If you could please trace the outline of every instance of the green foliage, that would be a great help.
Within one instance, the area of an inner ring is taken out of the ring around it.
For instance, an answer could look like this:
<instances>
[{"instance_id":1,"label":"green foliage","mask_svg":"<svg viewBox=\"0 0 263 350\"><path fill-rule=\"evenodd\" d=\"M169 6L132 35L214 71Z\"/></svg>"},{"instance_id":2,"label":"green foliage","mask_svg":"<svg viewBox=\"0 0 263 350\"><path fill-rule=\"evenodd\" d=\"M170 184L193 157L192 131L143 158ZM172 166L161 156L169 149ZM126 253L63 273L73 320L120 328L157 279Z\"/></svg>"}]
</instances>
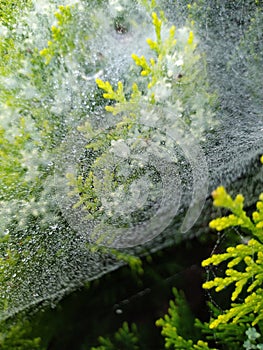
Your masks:
<instances>
[{"instance_id":1,"label":"green foliage","mask_svg":"<svg viewBox=\"0 0 263 350\"><path fill-rule=\"evenodd\" d=\"M249 326L246 322L246 320L242 320L237 327L237 325L232 323L224 324L220 324L217 328L213 329L210 328L210 323L222 312L213 305L209 302L209 307L211 311L211 317L209 322L202 322L196 318L195 323L195 327L200 330L201 334L200 338L203 338L209 344L216 344L217 348L222 349L228 349L239 350L245 340L245 332ZM209 345L209 347L215 345Z\"/></svg>"},{"instance_id":2,"label":"green foliage","mask_svg":"<svg viewBox=\"0 0 263 350\"><path fill-rule=\"evenodd\" d=\"M98 244L89 244L87 246L91 251L92 252L100 252L106 255L110 253L112 256L116 257L118 261L122 261L129 266L130 269L133 275L137 278L144 273L143 266L141 258L134 255L129 254L125 252L120 251L116 249L110 248L106 248L100 245L99 244L100 243L99 238L96 243Z\"/></svg>"},{"instance_id":3,"label":"green foliage","mask_svg":"<svg viewBox=\"0 0 263 350\"><path fill-rule=\"evenodd\" d=\"M213 109L215 105L215 95L209 93L204 58L197 50L197 43L192 30L186 27L179 29L177 35L175 26L168 27L164 13L160 10L160 17L153 11L152 16L152 24L155 31L156 40L150 38L146 40L150 51L153 56L148 60L143 56L132 55L135 65L132 69L136 71L135 82L130 86L120 81L115 89L109 81L105 82L97 77L96 81L98 88L103 91L103 99L111 101L105 108L116 122L109 130L101 130L93 126L90 120L78 128L88 141L86 147L90 152L90 162L83 163L77 175L68 174L69 185L72 189L70 195L77 198L74 208L80 207L87 211L87 218L101 218L101 221L108 222L117 214L123 200L129 198L131 202L135 202L135 191L136 181L146 173L143 165L133 166L134 170L127 177L122 165L116 166L114 172L110 169L115 155L120 155L124 159L128 158L131 152L140 153L147 151L149 141L152 147L163 147L159 140L163 137L158 129L154 131L142 124L141 117L152 106L160 106L176 108L174 119L170 120L165 113L156 113L157 125L163 132L167 130L178 129L177 117L181 118L194 134L202 137L203 132L213 121ZM128 225L128 221L122 218L118 221L123 226ZM99 224L95 231L103 231L106 227ZM182 126L180 132L185 133ZM137 65L140 70L135 70ZM126 215L131 220L135 220Z\"/></svg>"},{"instance_id":4,"label":"green foliage","mask_svg":"<svg viewBox=\"0 0 263 350\"><path fill-rule=\"evenodd\" d=\"M156 1L154 0L148 1L150 0L139 0L138 2L142 4L147 10L149 12L154 11L157 6Z\"/></svg>"},{"instance_id":5,"label":"green foliage","mask_svg":"<svg viewBox=\"0 0 263 350\"><path fill-rule=\"evenodd\" d=\"M207 289L214 288L217 292L231 285L235 286L231 299L232 301L236 301L242 291L245 292L245 300L238 303L233 303L231 308L211 323L209 327L214 328L221 323L226 323L230 321L237 323L243 316L251 316L251 321L253 326L263 321L263 296L262 292L263 272L262 216L263 202L262 204L263 195L261 194L257 203L257 209L252 215L252 220L243 209L243 204L244 200L243 196L239 195L233 200L223 187L219 187L213 194L214 202L215 206L227 208L234 214L211 221L210 226L220 231L231 226L239 226L250 231L250 234L255 237L250 239L246 244L240 244L235 247L228 247L226 253L213 255L202 263L203 267L211 264L216 266L223 262L228 261L225 273L226 277L216 277L214 280L204 283L203 287Z\"/></svg>"},{"instance_id":6,"label":"green foliage","mask_svg":"<svg viewBox=\"0 0 263 350\"><path fill-rule=\"evenodd\" d=\"M1 327L0 338L0 349L3 350L45 350L41 344L41 338L37 337L32 337L32 326L30 322L26 320L21 320L18 318L15 323L8 326Z\"/></svg>"},{"instance_id":7,"label":"green foliage","mask_svg":"<svg viewBox=\"0 0 263 350\"><path fill-rule=\"evenodd\" d=\"M142 264L142 260L138 257L121 252L120 251L111 249L111 253L115 256L116 256L118 260L121 260L128 264L131 270L131 271L137 278L144 273L143 267Z\"/></svg>"},{"instance_id":8,"label":"green foliage","mask_svg":"<svg viewBox=\"0 0 263 350\"><path fill-rule=\"evenodd\" d=\"M134 62L140 69L140 73L144 80L140 82L141 88L139 89L137 84L133 82L130 99L128 101L121 82L119 82L116 92L109 82L104 82L99 79L96 80L99 88L105 91L104 98L112 100L115 102L114 106L107 106L106 110L111 112L115 115L121 112L130 110L140 103L149 103L158 105L173 106L177 106L180 111L185 122L190 125L193 132L201 136L203 131L213 122L213 115L212 110L215 105L215 96L209 92L204 59L201 54L197 52L197 41L192 30L186 27L179 29L177 35L175 26L168 27L166 18L161 10L160 17L154 12L152 14L152 22L155 32L156 39L147 38L147 43L153 56L148 60L143 56L132 55Z\"/></svg>"},{"instance_id":9,"label":"green foliage","mask_svg":"<svg viewBox=\"0 0 263 350\"><path fill-rule=\"evenodd\" d=\"M135 324L132 324L130 328L128 324L129 323L125 322L124 322L121 328L115 333L113 338L112 340L109 338L99 337L98 341L99 339L100 346L96 347L92 347L91 350L117 350L115 349L124 350L137 350L139 349L138 345L138 341L137 328Z\"/></svg>"},{"instance_id":10,"label":"green foliage","mask_svg":"<svg viewBox=\"0 0 263 350\"><path fill-rule=\"evenodd\" d=\"M210 221L210 227L219 231L236 226L241 228L246 234L246 241L233 247L228 247L225 253L215 254L202 262L203 266L226 264L225 277L216 277L212 280L204 283L203 288L208 289L214 288L218 292L230 286L234 287L231 292L232 303L230 310L222 311L210 304L211 316L209 322L202 322L193 316L183 294L173 289L175 301L170 301L170 306L166 315L157 321L156 325L162 328L162 335L165 341L165 349L204 349L208 350L225 349L239 350L242 346L245 349L263 349L263 321L263 292L262 288L263 272L262 268L263 264L262 226L263 218L263 194L260 195L255 210L250 217L244 209L244 197L239 194L233 199L221 185L212 193L214 200L214 205L229 210L232 214ZM116 348L109 338L101 339L102 349L112 349Z\"/></svg>"},{"instance_id":11,"label":"green foliage","mask_svg":"<svg viewBox=\"0 0 263 350\"><path fill-rule=\"evenodd\" d=\"M173 292L175 299L170 301L170 306L166 315L162 318L156 321L156 325L162 328L161 334L164 338L164 343L165 349L192 350L213 350L224 349L239 350L242 346L246 349L261 349L262 345L260 341L262 340L262 327L259 328L251 327L251 321L249 317L242 317L239 322L238 326L234 323L219 324L216 328L211 329L210 325L219 314L222 312L210 303L209 305L212 315L210 322L202 322L194 317L191 311L183 293L173 287ZM107 338L100 337L100 344L105 347L93 348L91 349L100 349L108 350L119 349L114 342ZM140 345L140 338L136 340ZM213 346L216 342L216 348Z\"/></svg>"},{"instance_id":12,"label":"green foliage","mask_svg":"<svg viewBox=\"0 0 263 350\"><path fill-rule=\"evenodd\" d=\"M211 325L217 317L221 315L221 311L211 304L209 306L212 315L209 322L202 322L198 319L194 319L187 303L183 295L174 289L175 301L170 301L170 307L167 314L161 319L156 322L157 326L162 326L162 334L165 339L165 348L170 349L190 349L188 350L201 349L211 350L224 349L239 350L242 346L253 349L261 349L261 343L255 344L262 339L262 327L259 328L259 332L253 327L251 327L251 319L248 317L242 317L239 321L238 325L232 322L218 324L215 328L211 328ZM218 346L214 349L214 343Z\"/></svg>"},{"instance_id":13,"label":"green foliage","mask_svg":"<svg viewBox=\"0 0 263 350\"><path fill-rule=\"evenodd\" d=\"M244 197L239 193L234 200L230 196L225 190L222 186L216 189L212 194L214 201L214 205L218 207L222 207L228 209L233 213L226 217L224 217L211 221L210 227L217 230L217 231L221 231L229 227L235 226L239 226L244 229L248 229L251 233L254 236L261 241L263 238L262 234L263 220L263 197L262 193L259 197L259 200L256 205L257 209L252 215L252 219L248 217L246 213L243 209L244 205Z\"/></svg>"},{"instance_id":14,"label":"green foliage","mask_svg":"<svg viewBox=\"0 0 263 350\"><path fill-rule=\"evenodd\" d=\"M25 191L28 191L29 189L26 182L24 177L25 169L21 163L22 156L21 151L26 144L29 137L29 135L25 130L25 120L23 119L19 128L19 132L17 136L15 136L13 140L9 140L4 129L0 127L0 147L1 145L0 154L1 159L0 180L0 200L4 199L9 200L15 197L20 197L24 195Z\"/></svg>"},{"instance_id":15,"label":"green foliage","mask_svg":"<svg viewBox=\"0 0 263 350\"><path fill-rule=\"evenodd\" d=\"M194 319L188 305L182 292L178 292L174 287L173 292L175 297L175 301L170 301L170 306L167 313L163 318L156 321L156 325L162 328L162 334L165 340L165 348L170 349L184 349L189 350L196 349L200 350L202 349L206 350L210 349L207 343L199 339L195 345L193 339Z\"/></svg>"},{"instance_id":16,"label":"green foliage","mask_svg":"<svg viewBox=\"0 0 263 350\"><path fill-rule=\"evenodd\" d=\"M212 280L204 283L203 288L208 289L215 288L216 293L230 286L234 286L231 297L232 303L230 309L223 312L223 313L210 304L210 307L213 315L209 322L202 323L198 320L195 321L195 327L200 329L207 342L215 341L226 349L238 349L242 346L246 349L262 349L262 336L263 324L262 320L263 316L263 298L262 289L263 273L262 214L263 203L262 202L262 193L256 206L257 210L252 213L252 219L248 216L244 209L244 198L239 193L234 200L222 186L216 189L212 194L214 199L214 206L221 207L230 210L232 214L211 221L210 227L219 231L235 226L241 227L249 235L253 237L248 239L246 243L238 244L237 246L227 248L226 252L221 254L214 254L209 258L203 261L202 265L205 267L211 265L216 266L227 261L227 266L225 270L225 277L216 277ZM194 349L193 341L183 334L183 332L180 328L180 313L178 307L172 302L167 315L156 323L164 328L162 333L165 337L167 348L171 347L183 349ZM177 292L176 298L178 306L183 304ZM206 348L209 349L208 343L205 343ZM181 313L185 316L187 312Z\"/></svg>"},{"instance_id":17,"label":"green foliage","mask_svg":"<svg viewBox=\"0 0 263 350\"><path fill-rule=\"evenodd\" d=\"M73 16L72 12L75 6L63 6L59 6L59 11L54 14L57 20L57 26L52 26L51 28L52 36L52 40L48 41L48 47L41 50L40 55L44 57L46 64L49 64L51 60L54 56L61 55L61 56L65 55L69 52L72 51L75 46L74 42L74 38L76 34L72 28L74 28L75 24L73 21Z\"/></svg>"},{"instance_id":18,"label":"green foliage","mask_svg":"<svg viewBox=\"0 0 263 350\"><path fill-rule=\"evenodd\" d=\"M19 14L20 13L26 9L31 5L31 0L16 0L15 2L11 0L2 0L0 6L0 29L2 26L12 27L13 24L17 21Z\"/></svg>"},{"instance_id":19,"label":"green foliage","mask_svg":"<svg viewBox=\"0 0 263 350\"><path fill-rule=\"evenodd\" d=\"M9 37L7 36L1 35L0 38L0 56L1 54L0 69L1 77L4 76L8 76L8 75L13 73L15 69L16 70L19 70L22 66L22 60L24 56L22 52L17 52L16 44L14 38ZM7 102L8 103L9 102L5 100L5 102Z\"/></svg>"}]
</instances>

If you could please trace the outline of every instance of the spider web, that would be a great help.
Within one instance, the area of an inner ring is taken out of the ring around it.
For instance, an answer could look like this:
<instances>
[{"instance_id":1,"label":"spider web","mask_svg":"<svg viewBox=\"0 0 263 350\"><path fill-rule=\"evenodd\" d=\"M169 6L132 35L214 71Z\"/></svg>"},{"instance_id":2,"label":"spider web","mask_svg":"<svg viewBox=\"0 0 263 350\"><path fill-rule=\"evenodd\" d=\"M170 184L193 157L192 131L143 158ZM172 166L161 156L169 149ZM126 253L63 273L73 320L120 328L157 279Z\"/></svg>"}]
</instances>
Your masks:
<instances>
[{"instance_id":1,"label":"spider web","mask_svg":"<svg viewBox=\"0 0 263 350\"><path fill-rule=\"evenodd\" d=\"M164 192L167 197L170 185L176 198L170 197L165 206L164 220L160 216L154 223L146 240L141 240L141 232L129 227L130 234L112 244L102 244L94 250L93 243L84 232L83 212L79 209L72 225L72 204L66 200L65 165L75 160L73 152L84 152L85 147L76 128L89 116L95 125L102 125L104 131L111 127L104 110L105 101L96 104L98 93L94 80L98 77L116 83L120 80L129 86L136 76L136 72L131 69L131 54L135 52L139 55L149 56L149 49L145 41L146 37L154 37L150 14L136 2L122 1L97 2L65 1L64 5L75 5L74 12L79 24L74 30L94 35L87 46L76 43L74 54L65 55L62 60L50 64L53 71L48 80L32 81L20 77L30 75L32 62L30 57L23 62L23 68L1 78L1 84L17 94L16 98L21 102L18 107L12 108L1 100L0 114L2 127L9 130L8 138L12 141L18 130L18 121L22 114L26 114L27 127L33 136L28 142L23 160L33 187L42 178L36 197L32 198L29 190L18 199L15 192L7 199L1 199L1 234L10 238L3 245L2 260L16 259L16 265L11 264L2 271L1 295L7 303L2 305L2 319L28 307L56 301L88 280L92 280L124 264L111 248L117 248L120 252L138 256L159 250L167 246L199 234L205 230L212 214L212 207L209 195L212 189L222 183L231 193L243 192L249 205L254 203L262 189L262 171L258 160L263 151L263 120L262 116L263 76L262 3L251 1L206 1L198 0L189 10L184 2L174 1L159 2L170 22L175 23L181 35L191 20L198 40L198 51L205 53L207 74L210 90L218 95L218 103L215 113L216 123L207 128L204 139L199 140L184 124L182 128L184 136L177 132L163 133L165 126L147 121L147 117L155 117L160 112L155 109L147 110L147 116L140 111L140 122L145 124L145 130L165 139L157 154L163 161L151 160L146 169L156 168L157 181L149 171L136 185L142 190L138 195L130 196L130 202L125 203L126 210L131 210L131 205L150 206L156 193L152 192L150 199L143 199L144 190L151 180L161 188L157 195ZM58 1L37 2L22 15L22 20L7 30L1 26L1 35L15 37L18 52L28 50L29 55L35 48L42 50L50 38L50 27L56 23L53 14L58 9ZM45 130L44 124L34 122L38 118L33 112L40 106L48 118L52 115L57 120L52 138L41 140L41 132ZM132 144L118 144L118 154L127 155ZM168 174L179 179L177 183L165 177L165 157L168 157ZM176 115L177 109L170 108L166 115ZM165 191L157 176L165 178ZM180 160L175 167L170 159L174 157ZM132 153L133 158L139 168L138 156ZM173 210L165 216L170 202ZM41 150L45 141L48 145L45 151ZM173 141L173 148L165 146ZM125 159L124 170L130 160ZM92 14L97 21L91 23ZM122 221L122 231L127 222ZM91 15L87 20L86 15L89 11ZM120 216L119 206L115 211Z\"/></svg>"}]
</instances>

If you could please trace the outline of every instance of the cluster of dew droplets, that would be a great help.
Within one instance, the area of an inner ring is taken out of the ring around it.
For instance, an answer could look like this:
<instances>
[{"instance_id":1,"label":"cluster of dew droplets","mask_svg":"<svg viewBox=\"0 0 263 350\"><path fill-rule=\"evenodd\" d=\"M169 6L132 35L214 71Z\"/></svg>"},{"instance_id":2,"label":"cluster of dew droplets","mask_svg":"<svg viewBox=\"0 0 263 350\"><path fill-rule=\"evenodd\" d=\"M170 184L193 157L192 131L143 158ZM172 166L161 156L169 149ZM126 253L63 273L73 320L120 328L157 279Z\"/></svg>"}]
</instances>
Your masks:
<instances>
[{"instance_id":1,"label":"cluster of dew droplets","mask_svg":"<svg viewBox=\"0 0 263 350\"><path fill-rule=\"evenodd\" d=\"M13 36L18 42L18 48L27 53L20 72L13 72L11 77L3 78L5 87L19 90L19 97L24 101L27 115L25 129L30 135L30 139L26 141L25 149L21 150L21 166L26 169L25 182L29 184L23 193L13 193L8 201L2 201L1 212L3 219L1 223L1 231L10 238L3 257L4 261L2 270L3 276L1 295L6 310L1 317L5 317L28 306L40 304L44 301L58 298L79 285L85 280L95 278L108 271L119 266L122 262L116 260L110 253L89 251L87 240L72 230L62 216L55 197L58 183L53 182L53 168L57 156L55 148L68 132L83 120L96 108L96 94L95 77L101 77L116 82L126 75L131 62L131 54L146 47L141 25L131 27L133 22L139 23L138 18L143 19L143 29L150 31L151 18L133 2L129 4L128 15L123 19L124 6L117 7L110 4L103 8L98 6L93 7L79 1L59 3L57 1L43 2L38 1L25 11L20 21L15 24L10 32L1 30L1 34ZM29 77L39 66L34 66L33 52L42 50L52 38L50 27L58 25L54 15L60 5L74 6L78 32L74 39L74 49L56 62L49 65L41 65L45 75L39 82ZM19 135L20 109L1 105L1 119L4 128L9 127L10 141L13 143L12 134ZM54 124L54 133L49 140L48 127L44 119L59 121ZM18 73L23 77L18 79Z\"/></svg>"}]
</instances>

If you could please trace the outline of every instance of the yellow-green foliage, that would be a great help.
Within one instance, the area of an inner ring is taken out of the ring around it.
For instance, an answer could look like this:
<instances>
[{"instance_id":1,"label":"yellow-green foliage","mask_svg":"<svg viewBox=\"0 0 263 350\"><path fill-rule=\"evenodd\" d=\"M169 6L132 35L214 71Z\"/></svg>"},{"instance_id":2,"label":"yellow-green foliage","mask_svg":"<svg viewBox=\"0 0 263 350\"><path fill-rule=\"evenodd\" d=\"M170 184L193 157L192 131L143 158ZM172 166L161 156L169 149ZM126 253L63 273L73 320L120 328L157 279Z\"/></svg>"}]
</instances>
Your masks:
<instances>
[{"instance_id":1,"label":"yellow-green foliage","mask_svg":"<svg viewBox=\"0 0 263 350\"><path fill-rule=\"evenodd\" d=\"M1 0L0 5L0 27L2 23L5 26L10 27L16 22L17 18L22 11L28 8L31 4L31 0L15 0L17 1L9 0Z\"/></svg>"},{"instance_id":2,"label":"yellow-green foliage","mask_svg":"<svg viewBox=\"0 0 263 350\"><path fill-rule=\"evenodd\" d=\"M142 4L146 9L149 12L154 10L157 6L156 1L154 0L148 1L150 0L138 0L138 2Z\"/></svg>"},{"instance_id":3,"label":"yellow-green foliage","mask_svg":"<svg viewBox=\"0 0 263 350\"><path fill-rule=\"evenodd\" d=\"M122 82L118 82L118 86L115 92L113 88L109 82L104 82L100 79L96 79L96 82L99 88L105 91L105 93L103 93L103 98L112 100L116 102L117 103L113 106L110 105L105 107L106 111L110 112L114 115L124 111L128 112L132 108L134 108L134 105L139 102L140 98L142 94L139 90L137 85L135 82L132 86L132 93L128 101L127 99L124 92L123 84Z\"/></svg>"},{"instance_id":4,"label":"yellow-green foliage","mask_svg":"<svg viewBox=\"0 0 263 350\"><path fill-rule=\"evenodd\" d=\"M26 57L30 54L26 50L19 48L15 38L8 34L6 35L0 35L0 104L6 109L13 108L11 107L17 106L21 107L21 99L17 98L16 94L18 94L20 80L22 77L21 71L26 61ZM16 79L13 75L17 74ZM6 27L3 28L7 29Z\"/></svg>"},{"instance_id":5,"label":"yellow-green foliage","mask_svg":"<svg viewBox=\"0 0 263 350\"><path fill-rule=\"evenodd\" d=\"M117 115L115 126L112 127L108 133L93 129L91 123L87 122L79 128L88 140L93 140L86 144L87 149L92 150L95 161L89 165L89 169L84 178L81 174L76 177L71 174L68 175L69 184L73 189L71 193L78 198L75 208L82 206L87 210L89 216L97 217L104 214L104 210L98 197L99 193L112 193L122 184L128 196L129 186L138 174L133 173L129 178L118 177L107 170L107 164L109 157L109 151L117 142L127 148L134 149L144 140L151 136L149 131L138 126L141 122L141 112L152 105L162 105L176 109L174 120L166 120L162 114L158 114L160 129L163 125L164 131L175 126L177 117L176 113L200 135L205 125L211 123L212 114L211 109L213 102L214 96L207 92L207 84L205 70L200 54L196 52L197 42L192 31L188 27L180 28L177 39L175 26L168 27L164 14L161 10L159 16L153 11L152 16L152 22L155 32L156 39L146 39L153 58L147 59L143 56L132 55L135 65L134 69L138 72L137 81L130 87L119 81L115 89L109 81L103 81L97 77L96 81L98 88L103 91L103 98L111 101L105 108L113 117ZM99 168L104 174L104 181L96 177ZM142 81L139 75L143 76ZM154 2L150 7L154 7Z\"/></svg>"},{"instance_id":6,"label":"yellow-green foliage","mask_svg":"<svg viewBox=\"0 0 263 350\"><path fill-rule=\"evenodd\" d=\"M148 59L144 56L132 55L134 62L140 69L140 73L144 78L145 88L141 91L139 91L137 84L133 84L131 96L128 103L144 102L171 105L175 103L181 105L185 119L189 124L197 118L202 118L201 113L213 104L215 96L207 92L207 85L205 67L199 68L204 64L203 59L200 54L196 52L197 44L193 31L188 28L179 29L178 40L176 37L176 28L173 24L169 29L167 26L167 20L161 10L160 17L154 12L152 14L152 21L155 31L156 40L147 37L146 41L154 57ZM97 79L96 81L99 88L105 91L104 98L115 101L115 106L107 106L106 110L116 114L123 111L127 106L127 93L124 92L123 85L120 81L115 92L110 83ZM211 122L211 111L206 116L207 122ZM199 103L197 103L196 96L198 90Z\"/></svg>"},{"instance_id":7,"label":"yellow-green foliage","mask_svg":"<svg viewBox=\"0 0 263 350\"><path fill-rule=\"evenodd\" d=\"M1 56L0 65L0 70L1 76L7 76L22 67L22 58L24 57L22 53L17 51L16 44L13 38L0 36L0 58Z\"/></svg>"},{"instance_id":8,"label":"yellow-green foliage","mask_svg":"<svg viewBox=\"0 0 263 350\"><path fill-rule=\"evenodd\" d=\"M210 328L214 328L223 323L231 322L236 323L245 316L251 317L251 324L255 325L263 320L263 291L262 287L263 279L263 233L262 229L263 219L263 194L260 195L257 204L257 210L252 213L252 219L247 215L243 208L244 204L244 199L242 195L238 195L233 200L223 187L219 187L213 192L214 206L221 207L231 210L232 214L211 221L210 227L220 231L233 226L237 226L242 228L248 230L253 238L250 238L247 243L238 244L237 246L227 248L226 252L221 254L215 254L203 261L202 265L205 267L211 264L216 266L223 262L228 261L225 273L225 277L217 277L210 281L205 282L203 286L206 289L214 288L218 292L229 286L234 285L234 289L231 298L233 302L240 298L242 291L245 295L241 302L231 304L231 308L221 315L210 324Z\"/></svg>"},{"instance_id":9,"label":"yellow-green foliage","mask_svg":"<svg viewBox=\"0 0 263 350\"><path fill-rule=\"evenodd\" d=\"M72 9L73 10L75 6L59 6L59 11L54 14L57 20L57 25L51 27L52 36L52 40L48 41L48 47L41 50L40 55L44 57L46 61L46 64L49 64L52 58L58 54L62 55L67 53L69 51L74 48L74 31L71 30L74 28L72 21L73 21Z\"/></svg>"},{"instance_id":10,"label":"yellow-green foliage","mask_svg":"<svg viewBox=\"0 0 263 350\"><path fill-rule=\"evenodd\" d=\"M32 4L31 0L19 0L15 1L9 0L5 0L0 2L0 78L5 77L12 75L16 72L17 73L25 63L24 60L26 54L25 50L18 46L14 33L13 26L17 25L15 23L20 21L20 18L24 11L28 10ZM4 102L7 106L9 103L9 99L12 97L5 94L6 87L4 83L0 79L0 102ZM13 96L12 100L16 99Z\"/></svg>"},{"instance_id":11,"label":"yellow-green foliage","mask_svg":"<svg viewBox=\"0 0 263 350\"><path fill-rule=\"evenodd\" d=\"M169 349L188 350L214 350L209 348L207 343L199 339L195 345L194 342L191 338L193 338L193 332L194 320L189 307L182 292L178 292L174 287L173 292L175 297L175 301L171 300L169 309L167 314L162 318L156 321L156 325L162 328L162 334L165 340L165 348Z\"/></svg>"},{"instance_id":12,"label":"yellow-green foliage","mask_svg":"<svg viewBox=\"0 0 263 350\"><path fill-rule=\"evenodd\" d=\"M136 103L138 104L139 101L142 94L139 90L137 84L133 82L132 88L132 92L129 101L126 97L124 91L123 83L122 82L118 82L118 86L115 92L113 88L109 82L104 82L100 79L96 79L96 82L99 88L105 91L102 96L106 99L109 99L114 101L117 103L113 106L109 105L105 107L106 111L110 112L114 115L115 115L121 112L127 112L133 108Z\"/></svg>"},{"instance_id":13,"label":"yellow-green foliage","mask_svg":"<svg viewBox=\"0 0 263 350\"><path fill-rule=\"evenodd\" d=\"M149 38L146 40L151 50L156 53L156 58L151 58L148 63L144 56L139 57L133 53L132 57L135 62L141 69L141 76L150 76L148 87L150 89L159 81L166 75L165 68L167 64L167 56L173 53L176 44L175 33L176 27L172 26L169 31L169 35L167 39L163 40L161 36L161 31L163 23L165 20L164 16L162 13L163 20L159 18L156 13L152 14L154 29L155 27L156 41ZM170 75L170 72L167 72L168 76ZM192 31L188 36L192 35Z\"/></svg>"},{"instance_id":14,"label":"yellow-green foliage","mask_svg":"<svg viewBox=\"0 0 263 350\"><path fill-rule=\"evenodd\" d=\"M10 326L1 325L0 337L0 349L3 350L44 350L44 348L41 344L41 338L37 337L33 338L31 333L32 331L32 326L30 322L21 318L17 317L16 323Z\"/></svg>"},{"instance_id":15,"label":"yellow-green foliage","mask_svg":"<svg viewBox=\"0 0 263 350\"><path fill-rule=\"evenodd\" d=\"M124 322L122 326L114 335L113 339L106 338L101 336L98 340L100 344L100 346L96 347L92 347L91 350L114 350L118 349L133 350L139 350L138 343L137 328L135 324L132 324L130 327L127 322Z\"/></svg>"},{"instance_id":16,"label":"yellow-green foliage","mask_svg":"<svg viewBox=\"0 0 263 350\"><path fill-rule=\"evenodd\" d=\"M12 135L12 139L6 135L6 131L0 126L0 156L1 160L0 175L0 200L8 200L17 198L21 198L25 195L25 191L27 191L30 189L29 185L25 179L25 175L27 168L22 164L23 158L21 152L25 147L30 137L29 133L25 130L25 121L22 117L19 124L18 129L17 135Z\"/></svg>"}]
</instances>

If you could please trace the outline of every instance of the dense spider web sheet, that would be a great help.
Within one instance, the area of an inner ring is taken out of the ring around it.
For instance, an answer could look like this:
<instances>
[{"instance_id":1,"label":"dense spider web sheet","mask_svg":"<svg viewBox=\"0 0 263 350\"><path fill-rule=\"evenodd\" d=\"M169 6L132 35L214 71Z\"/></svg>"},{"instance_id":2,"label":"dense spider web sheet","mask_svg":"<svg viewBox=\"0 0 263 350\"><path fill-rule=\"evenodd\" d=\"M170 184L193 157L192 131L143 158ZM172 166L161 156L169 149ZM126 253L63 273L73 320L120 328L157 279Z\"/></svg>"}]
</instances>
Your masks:
<instances>
[{"instance_id":1,"label":"dense spider web sheet","mask_svg":"<svg viewBox=\"0 0 263 350\"><path fill-rule=\"evenodd\" d=\"M251 1L198 1L190 14L184 1L165 1L161 5L170 21L180 29L192 13L199 42L199 50L204 51L206 55L208 77L211 91L216 91L219 103L216 112L216 118L219 122L208 130L204 139L200 143L190 142L184 155L184 147L178 150L178 159L186 158L177 172L181 182L180 201L174 218L168 217L157 223L166 230L157 230L152 238L142 242L138 237L128 237L112 247L118 252L139 255L158 250L183 239L188 239L204 231L211 216L212 207L209 195L212 189L222 184L234 194L241 192L245 195L248 204L254 204L262 188L262 172L259 162L259 157L263 152L263 120L262 116L263 76L262 66L263 60L263 25L262 4ZM56 175L48 177L36 204L29 205L29 211L46 205L45 221L43 225L36 218L26 222L26 227L17 225L16 230L10 238L3 248L23 255L17 265L3 266L1 293L3 301L1 317L4 318L30 306L58 300L65 294L82 285L85 281L94 279L116 268L124 263L115 252L102 246L92 249L89 239L83 233L83 214L73 218L68 215L72 207L65 208L65 194L59 180L65 170L64 165L75 160L74 156L65 154L74 150L74 143L79 134L74 128L79 123L78 114L71 113L73 108L82 104L78 89L84 89L84 85L72 83L70 72L66 72L65 77L70 80L56 90L56 105L44 101L46 108L61 109L57 116L70 114L66 122L72 121L72 134L66 135L66 145L58 155ZM102 47L106 55L111 56L103 76L106 79L121 80L123 76L130 80L128 68L130 62L130 55L134 52L143 52L145 37L140 33L131 47L125 45L125 35L130 36L129 31L113 40L108 33L103 37L106 41ZM6 224L23 214L23 210L27 203L11 201L2 204L1 214L3 230ZM52 20L47 16L46 25L40 30L37 26L38 21L32 23L33 29L31 35L35 35L40 49L45 45ZM194 188L196 178L204 188L200 188L201 196L201 204L189 212L195 195ZM48 3L38 2L36 10L28 14L31 21L35 12L46 17ZM128 5L124 1L121 6L128 7L129 15L141 16L133 2ZM1 116L1 123L7 124L8 112L2 109L1 114L6 116L6 120ZM182 230L182 223L187 212L186 227L190 230ZM51 9L55 10L57 6L56 2L50 2ZM91 50L98 51L95 40ZM194 159L189 158L189 152L192 148ZM105 113L101 110L93 112L98 115ZM97 68L93 73L100 74L101 70ZM74 63L74 58L70 64L74 72ZM199 152L195 153L194 147L198 147ZM173 182L168 180L164 183L168 185ZM104 40L98 40L98 47ZM207 198L201 213L203 201ZM4 258L8 259L5 249ZM30 91L26 98L30 100ZM125 153L125 147L120 150Z\"/></svg>"}]
</instances>

